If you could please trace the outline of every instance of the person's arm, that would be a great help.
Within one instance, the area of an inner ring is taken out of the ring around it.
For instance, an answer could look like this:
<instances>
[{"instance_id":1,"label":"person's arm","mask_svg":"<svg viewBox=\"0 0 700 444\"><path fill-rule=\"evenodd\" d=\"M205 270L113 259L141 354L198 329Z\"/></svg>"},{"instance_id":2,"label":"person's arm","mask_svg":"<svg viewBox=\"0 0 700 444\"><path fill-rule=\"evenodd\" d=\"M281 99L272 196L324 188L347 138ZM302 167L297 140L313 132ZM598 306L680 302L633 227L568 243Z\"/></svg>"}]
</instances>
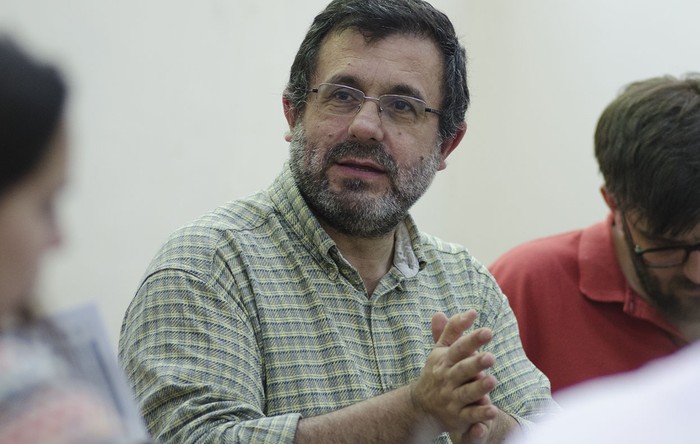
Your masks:
<instances>
[{"instance_id":1,"label":"person's arm","mask_svg":"<svg viewBox=\"0 0 700 444\"><path fill-rule=\"evenodd\" d=\"M201 443L292 443L300 414L294 413L267 417L264 412L265 398L263 359L254 335L254 328L243 307L214 281L201 278L192 273L174 269L165 269L152 274L142 285L126 313L120 339L120 360L132 385L149 431L157 442L170 443L196 442Z\"/></svg>"},{"instance_id":2,"label":"person's arm","mask_svg":"<svg viewBox=\"0 0 700 444\"><path fill-rule=\"evenodd\" d=\"M476 312L471 311L453 317L445 323L439 318L433 317L434 335L439 334L439 338L419 378L409 385L331 413L299 420L295 443L306 444L331 442L340 443L371 442L425 442L444 432L460 435L464 434L465 443L492 442L508 433L517 423L489 402L488 394L497 384L496 379L483 372L494 364L493 354L477 352L479 348L488 343L493 337L488 329L478 329L467 335L463 335L476 318ZM477 427L471 430L472 425L482 424L484 429Z\"/></svg>"},{"instance_id":3,"label":"person's arm","mask_svg":"<svg viewBox=\"0 0 700 444\"><path fill-rule=\"evenodd\" d=\"M482 266L479 273L471 281L475 286L473 291L483 293L483 305L474 308L479 312L479 326L491 328L494 338L482 349L494 354L497 363L488 371L500 381L498 385L490 394L492 403L514 418L523 429L528 430L541 420L560 411L560 407L552 400L549 381L545 375L527 358L522 347L516 318L509 306L509 302L487 270Z\"/></svg>"}]
</instances>

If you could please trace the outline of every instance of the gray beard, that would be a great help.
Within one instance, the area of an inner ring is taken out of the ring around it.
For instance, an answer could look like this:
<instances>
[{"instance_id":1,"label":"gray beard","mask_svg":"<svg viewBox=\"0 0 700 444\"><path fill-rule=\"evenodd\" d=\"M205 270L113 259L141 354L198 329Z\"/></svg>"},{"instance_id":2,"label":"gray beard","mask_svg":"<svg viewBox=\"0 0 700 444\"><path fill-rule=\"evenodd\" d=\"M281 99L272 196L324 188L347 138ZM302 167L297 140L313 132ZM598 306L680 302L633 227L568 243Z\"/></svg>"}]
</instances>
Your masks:
<instances>
[{"instance_id":1,"label":"gray beard","mask_svg":"<svg viewBox=\"0 0 700 444\"><path fill-rule=\"evenodd\" d=\"M340 233L354 237L369 238L377 238L391 233L400 222L405 219L411 206L424 194L435 176L441 160L439 144L429 158L407 170L400 171L394 159L387 153L382 144L366 144L350 141L340 143L330 148L322 159L317 155L319 147L309 144L302 126L298 125L293 129L290 147L290 168L294 179L304 199L315 214ZM342 192L331 192L327 173L328 169L339 159L349 154L361 158L370 159L384 168L390 180L391 187L384 195L377 197L367 195L368 184L361 180L344 180Z\"/></svg>"}]
</instances>

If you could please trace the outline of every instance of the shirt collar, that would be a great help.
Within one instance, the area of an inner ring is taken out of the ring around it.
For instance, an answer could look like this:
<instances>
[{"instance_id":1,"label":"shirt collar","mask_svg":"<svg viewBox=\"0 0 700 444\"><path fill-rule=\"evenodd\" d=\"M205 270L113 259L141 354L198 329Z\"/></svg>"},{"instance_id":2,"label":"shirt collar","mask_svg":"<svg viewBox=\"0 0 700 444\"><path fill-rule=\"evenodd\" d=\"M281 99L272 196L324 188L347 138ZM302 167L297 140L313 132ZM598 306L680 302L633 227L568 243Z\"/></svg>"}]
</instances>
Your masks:
<instances>
[{"instance_id":1,"label":"shirt collar","mask_svg":"<svg viewBox=\"0 0 700 444\"><path fill-rule=\"evenodd\" d=\"M580 274L579 284L581 292L590 299L603 302L624 302L626 290L628 285L618 263L612 238L612 213L606 220L583 230L581 236L578 259Z\"/></svg>"},{"instance_id":2,"label":"shirt collar","mask_svg":"<svg viewBox=\"0 0 700 444\"><path fill-rule=\"evenodd\" d=\"M309 248L313 252L323 251L326 258L327 253L331 248L335 247L335 243L322 228L320 224L307 205L294 180L288 162L268 190L272 201L279 213L281 219L287 223L291 229Z\"/></svg>"},{"instance_id":3,"label":"shirt collar","mask_svg":"<svg viewBox=\"0 0 700 444\"><path fill-rule=\"evenodd\" d=\"M408 215L404 223L400 224L396 231L395 241L394 266L405 276L409 278L415 276L422 267L417 255L415 251L422 252L419 244L411 234L411 227L416 233L414 220Z\"/></svg>"}]
</instances>

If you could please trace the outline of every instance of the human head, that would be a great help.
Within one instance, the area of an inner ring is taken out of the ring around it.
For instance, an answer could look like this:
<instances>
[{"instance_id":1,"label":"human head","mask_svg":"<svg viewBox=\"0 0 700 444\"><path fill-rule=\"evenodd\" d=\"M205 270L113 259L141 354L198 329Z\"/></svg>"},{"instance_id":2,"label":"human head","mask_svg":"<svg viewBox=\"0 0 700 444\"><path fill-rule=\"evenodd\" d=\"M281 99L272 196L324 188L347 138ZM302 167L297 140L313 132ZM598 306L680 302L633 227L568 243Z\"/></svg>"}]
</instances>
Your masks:
<instances>
[{"instance_id":1,"label":"human head","mask_svg":"<svg viewBox=\"0 0 700 444\"><path fill-rule=\"evenodd\" d=\"M693 229L700 221L700 74L689 74L680 79L669 76L653 78L629 84L615 100L609 104L600 117L595 134L595 154L609 194L615 199L617 207L624 213L633 213L644 221L650 234L675 236Z\"/></svg>"},{"instance_id":2,"label":"human head","mask_svg":"<svg viewBox=\"0 0 700 444\"><path fill-rule=\"evenodd\" d=\"M60 74L52 67L39 63L28 56L6 36L0 40L0 318L29 315L31 304L30 294L35 280L39 260L46 249L59 241L52 206L55 193L63 181L65 173L65 144L62 119L66 88Z\"/></svg>"},{"instance_id":3,"label":"human head","mask_svg":"<svg viewBox=\"0 0 700 444\"><path fill-rule=\"evenodd\" d=\"M685 264L662 268L649 267L634 251L637 246L644 249L697 244L700 240L700 75L689 74L680 79L665 76L632 83L607 107L600 118L595 135L595 151L605 182L603 193L609 206L613 211L617 232L626 245L626 255L618 255L623 270L630 283L672 322L690 337L696 337L700 318L700 254L692 252Z\"/></svg>"},{"instance_id":4,"label":"human head","mask_svg":"<svg viewBox=\"0 0 700 444\"><path fill-rule=\"evenodd\" d=\"M442 52L444 66L442 83L443 97L440 107L442 111L440 118L440 135L442 139L452 139L462 126L469 103L469 91L467 85L466 62L466 54L456 35L453 25L447 16L423 0L333 0L314 20L299 48L291 68L285 95L298 116L303 115L311 80L315 72L320 47L329 34L354 29L363 34L368 41L380 40L391 35L399 34L432 38Z\"/></svg>"}]
</instances>

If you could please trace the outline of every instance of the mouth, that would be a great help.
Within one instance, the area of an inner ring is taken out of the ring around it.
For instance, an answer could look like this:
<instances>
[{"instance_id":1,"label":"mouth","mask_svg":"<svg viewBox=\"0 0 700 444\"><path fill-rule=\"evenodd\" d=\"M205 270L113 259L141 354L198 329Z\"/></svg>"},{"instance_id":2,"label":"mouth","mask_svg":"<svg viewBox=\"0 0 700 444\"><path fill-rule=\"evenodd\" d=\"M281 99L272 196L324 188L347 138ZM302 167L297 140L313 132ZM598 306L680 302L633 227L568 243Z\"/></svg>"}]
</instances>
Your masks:
<instances>
[{"instance_id":1,"label":"mouth","mask_svg":"<svg viewBox=\"0 0 700 444\"><path fill-rule=\"evenodd\" d=\"M685 279L681 282L676 281L674 285L671 286L670 292L675 294L678 297L686 299L693 299L697 300L700 299L700 286L694 282L689 281Z\"/></svg>"},{"instance_id":2,"label":"mouth","mask_svg":"<svg viewBox=\"0 0 700 444\"><path fill-rule=\"evenodd\" d=\"M345 169L349 169L360 172L378 174L385 174L386 170L379 165L373 162L365 160L359 160L354 159L350 160L344 160L336 162L337 165Z\"/></svg>"}]
</instances>

